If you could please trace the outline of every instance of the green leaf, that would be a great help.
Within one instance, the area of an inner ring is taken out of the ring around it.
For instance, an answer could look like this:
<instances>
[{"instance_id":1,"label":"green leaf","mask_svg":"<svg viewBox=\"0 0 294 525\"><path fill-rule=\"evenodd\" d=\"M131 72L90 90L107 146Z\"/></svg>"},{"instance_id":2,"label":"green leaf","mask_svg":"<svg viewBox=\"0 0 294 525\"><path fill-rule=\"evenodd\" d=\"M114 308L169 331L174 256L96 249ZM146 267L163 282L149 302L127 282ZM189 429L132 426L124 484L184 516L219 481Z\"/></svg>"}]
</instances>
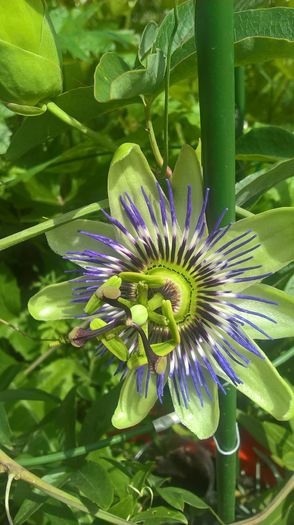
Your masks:
<instances>
[{"instance_id":1,"label":"green leaf","mask_svg":"<svg viewBox=\"0 0 294 525\"><path fill-rule=\"evenodd\" d=\"M19 314L21 306L20 301L20 291L16 280L9 268L2 262L0 265L0 317L7 321L12 319Z\"/></svg>"},{"instance_id":2,"label":"green leaf","mask_svg":"<svg viewBox=\"0 0 294 525\"><path fill-rule=\"evenodd\" d=\"M88 369L84 368L79 360L77 359L75 354L72 354L72 357L65 357L57 358L42 368L36 375L38 384L43 390L50 391L57 393L61 399L64 399L70 390L78 383L86 383L89 379L89 374Z\"/></svg>"},{"instance_id":3,"label":"green leaf","mask_svg":"<svg viewBox=\"0 0 294 525\"><path fill-rule=\"evenodd\" d=\"M83 495L98 506L104 509L109 508L112 503L114 495L113 492L113 488L109 476L103 467L97 463L91 462L87 462L81 469L72 475L71 482L79 491Z\"/></svg>"},{"instance_id":4,"label":"green leaf","mask_svg":"<svg viewBox=\"0 0 294 525\"><path fill-rule=\"evenodd\" d=\"M76 388L72 387L68 392L65 397L62 401L60 406L58 415L56 419L56 425L61 428L64 436L63 441L64 450L76 447L76 421L77 417L76 410Z\"/></svg>"},{"instance_id":5,"label":"green leaf","mask_svg":"<svg viewBox=\"0 0 294 525\"><path fill-rule=\"evenodd\" d=\"M28 309L30 314L37 320L50 321L54 320L75 318L84 314L83 305L80 303L76 303L72 302L73 298L72 289L75 285L75 280L68 282L63 282L45 287L32 297L30 299L28 303Z\"/></svg>"},{"instance_id":6,"label":"green leaf","mask_svg":"<svg viewBox=\"0 0 294 525\"><path fill-rule=\"evenodd\" d=\"M36 512L41 510L47 502L48 497L43 494L37 494L31 491L28 486L28 495L20 505L16 514L14 518L15 525L22 525L23 523L27 523L28 519ZM64 484L69 475L63 471L53 471L53 472L42 477L42 480L53 485L53 486L60 487Z\"/></svg>"},{"instance_id":7,"label":"green leaf","mask_svg":"<svg viewBox=\"0 0 294 525\"><path fill-rule=\"evenodd\" d=\"M285 287L285 291L286 293L291 295L294 296L294 274L293 274L288 281Z\"/></svg>"},{"instance_id":8,"label":"green leaf","mask_svg":"<svg viewBox=\"0 0 294 525\"><path fill-rule=\"evenodd\" d=\"M46 237L49 245L53 251L61 255L65 255L67 252L74 251L92 250L101 253L105 253L115 255L113 250L102 243L84 234L79 233L81 230L90 233L103 235L107 237L114 238L114 229L112 225L98 221L85 220L81 219L79 220L75 220L55 228L46 233ZM89 265L89 263L80 262L79 266ZM95 266L95 262L90 264ZM77 260L75 264L79 264Z\"/></svg>"},{"instance_id":9,"label":"green leaf","mask_svg":"<svg viewBox=\"0 0 294 525\"><path fill-rule=\"evenodd\" d=\"M148 393L146 398L145 395L145 390L146 370L145 373L145 379L143 382L143 391L141 396L138 392L137 387L136 370L129 372L123 382L117 407L112 418L112 422L113 426L119 429L127 428L135 425L141 422L147 415L157 400L156 376L151 373L148 387Z\"/></svg>"},{"instance_id":10,"label":"green leaf","mask_svg":"<svg viewBox=\"0 0 294 525\"><path fill-rule=\"evenodd\" d=\"M0 239L0 250L4 250L10 247L35 237L48 231L62 224L69 223L73 220L98 211L102 208L108 206L108 200L102 200L88 205L70 212L66 213L62 215L31 227L8 236L4 238Z\"/></svg>"},{"instance_id":11,"label":"green leaf","mask_svg":"<svg viewBox=\"0 0 294 525\"><path fill-rule=\"evenodd\" d=\"M5 154L10 144L10 138L12 134L12 132L6 122L1 122L0 120L0 155L1 155Z\"/></svg>"},{"instance_id":12,"label":"green leaf","mask_svg":"<svg viewBox=\"0 0 294 525\"><path fill-rule=\"evenodd\" d=\"M153 21L150 21L146 26L143 31L140 42L138 50L138 57L141 63L149 52L152 50L155 40L157 35L158 27L157 23Z\"/></svg>"},{"instance_id":13,"label":"green leaf","mask_svg":"<svg viewBox=\"0 0 294 525\"><path fill-rule=\"evenodd\" d=\"M234 33L235 65L250 64L267 61L276 58L286 57L291 58L293 54L294 38L294 8L273 8L249 10L234 13ZM171 62L171 84L195 74L195 49L194 26L194 1L183 2L177 9L179 22L177 30L173 40ZM160 25L155 45L166 53L174 26L174 12L170 11Z\"/></svg>"},{"instance_id":14,"label":"green leaf","mask_svg":"<svg viewBox=\"0 0 294 525\"><path fill-rule=\"evenodd\" d=\"M263 127L254 128L239 137L236 143L236 158L239 160L254 160L264 162L278 161L282 159L288 159L293 158L294 146L294 134L278 126L261 126Z\"/></svg>"},{"instance_id":15,"label":"green leaf","mask_svg":"<svg viewBox=\"0 0 294 525\"><path fill-rule=\"evenodd\" d=\"M264 192L275 186L282 181L292 177L294 172L294 158L293 158L279 162L270 167L249 175L236 184L236 204L239 206L243 205L253 199L257 199Z\"/></svg>"},{"instance_id":16,"label":"green leaf","mask_svg":"<svg viewBox=\"0 0 294 525\"><path fill-rule=\"evenodd\" d=\"M109 52L104 54L101 58L96 68L94 78L94 96L98 102L107 102L113 99L112 93L112 85L113 81L121 76L125 72L129 71L129 67L120 56L113 52Z\"/></svg>"},{"instance_id":17,"label":"green leaf","mask_svg":"<svg viewBox=\"0 0 294 525\"><path fill-rule=\"evenodd\" d=\"M203 184L201 168L195 151L190 145L184 145L181 150L174 169L171 182L172 187L178 223L182 231L184 230L187 204L187 197L185 194L187 186L190 185L192 190L192 216L191 227L193 230L193 225L196 225L203 203Z\"/></svg>"},{"instance_id":18,"label":"green leaf","mask_svg":"<svg viewBox=\"0 0 294 525\"><path fill-rule=\"evenodd\" d=\"M127 519L131 515L129 514L133 514L136 505L135 498L131 495L129 495L119 500L119 502L112 506L109 510L111 513L122 518Z\"/></svg>"},{"instance_id":19,"label":"green leaf","mask_svg":"<svg viewBox=\"0 0 294 525\"><path fill-rule=\"evenodd\" d=\"M274 305L261 302L244 299L232 300L231 302L247 310L246 315L247 320L254 323L271 337L275 339L294 336L294 297L286 293L271 286L263 284L258 284L246 288L246 295L252 296L276 302ZM255 339L267 339L265 336L249 325L246 325L245 330L248 335ZM248 313L248 310L254 311L260 314L260 316L255 316ZM268 316L276 322L274 323L263 318L262 315Z\"/></svg>"},{"instance_id":20,"label":"green leaf","mask_svg":"<svg viewBox=\"0 0 294 525\"><path fill-rule=\"evenodd\" d=\"M274 423L266 421L260 421L253 417L243 413L239 414L239 422L261 445L270 451L273 458L280 466L287 468L290 470L294 470L294 465L290 463L293 459L294 449L294 436L290 429Z\"/></svg>"},{"instance_id":21,"label":"green leaf","mask_svg":"<svg viewBox=\"0 0 294 525\"><path fill-rule=\"evenodd\" d=\"M149 214L145 200L141 191L143 186L152 205L159 224L161 223L161 219L158 193L156 185L156 180L139 146L135 144L127 143L120 146L116 152L111 163L108 178L108 189L109 203L111 214L117 219L137 238L138 234L131 225L120 203L120 196L123 196L126 190L141 214L154 241L156 243L155 229ZM125 245L132 246L125 236L116 229L116 237Z\"/></svg>"},{"instance_id":22,"label":"green leaf","mask_svg":"<svg viewBox=\"0 0 294 525\"><path fill-rule=\"evenodd\" d=\"M294 397L291 389L272 364L264 353L253 340L250 341L263 358L259 357L250 352L243 347L234 342L234 347L245 357L250 361L249 366L242 366L230 360L230 364L239 378L243 383L237 387L240 391L262 408L278 420L289 420L294 414ZM229 380L215 362L218 375L229 381Z\"/></svg>"},{"instance_id":23,"label":"green leaf","mask_svg":"<svg viewBox=\"0 0 294 525\"><path fill-rule=\"evenodd\" d=\"M294 34L294 9L290 8L276 7L272 8L258 9L238 12L234 14L235 37L235 65L241 65L263 62L277 58L289 58L293 56Z\"/></svg>"},{"instance_id":24,"label":"green leaf","mask_svg":"<svg viewBox=\"0 0 294 525\"><path fill-rule=\"evenodd\" d=\"M111 429L111 417L117 405L119 392L119 385L113 388L106 394L101 395L97 400L95 400L87 411L81 427L80 436L80 444L87 444L96 441L105 433Z\"/></svg>"},{"instance_id":25,"label":"green leaf","mask_svg":"<svg viewBox=\"0 0 294 525\"><path fill-rule=\"evenodd\" d=\"M137 42L135 32L131 29L115 29L115 22L109 26L104 22L101 27L100 13L103 18L102 12L97 13L96 5L92 3L80 8L69 9L62 5L54 9L50 9L50 15L58 35L58 42L66 56L69 52L73 58L78 58L80 63L84 66L83 61L95 58L105 51L111 50L118 45L124 49L128 50L135 46ZM122 3L122 15L125 15L125 10ZM65 67L68 66L68 62Z\"/></svg>"},{"instance_id":26,"label":"green leaf","mask_svg":"<svg viewBox=\"0 0 294 525\"><path fill-rule=\"evenodd\" d=\"M262 243L254 252L254 265L260 265L261 267L256 269L247 271L245 276L258 276L270 272L275 272L285 266L294 259L294 208L277 208L279 209L270 210L248 218L243 219L233 224L228 232L221 242L224 243L228 240L232 239L241 234L251 230L257 234L257 238L251 243L249 247ZM244 283L234 284L234 290L241 290L250 286L250 281ZM234 252L235 254L244 249L244 246Z\"/></svg>"},{"instance_id":27,"label":"green leaf","mask_svg":"<svg viewBox=\"0 0 294 525\"><path fill-rule=\"evenodd\" d=\"M206 439L212 436L215 432L217 428L219 419L218 389L216 384L208 373L203 369L207 385L212 397L211 401L203 387L202 389L203 405L202 407L201 403L191 377L187 377L187 383L190 399L187 409L182 399L180 404L179 402L173 381L169 378L169 387L175 411L181 422L184 425L200 439Z\"/></svg>"},{"instance_id":28,"label":"green leaf","mask_svg":"<svg viewBox=\"0 0 294 525\"><path fill-rule=\"evenodd\" d=\"M166 57L160 49L155 52L148 55L146 59L146 67L138 69L129 70L128 66L124 62L119 56L113 53L106 53L102 58L95 71L94 81L95 83L95 97L98 102L106 102L115 100L134 99L140 95L150 95L156 92L163 81L165 73L166 63Z\"/></svg>"},{"instance_id":29,"label":"green leaf","mask_svg":"<svg viewBox=\"0 0 294 525\"><path fill-rule=\"evenodd\" d=\"M188 524L186 517L180 512L161 506L162 507L153 507L146 511L142 511L132 517L132 520L138 523L142 522L146 525L168 525L174 523L179 524L177 523L181 523Z\"/></svg>"},{"instance_id":30,"label":"green leaf","mask_svg":"<svg viewBox=\"0 0 294 525\"><path fill-rule=\"evenodd\" d=\"M262 7L266 4L267 4L266 0L234 0L234 10L236 11L240 11L249 9L253 9L258 7Z\"/></svg>"},{"instance_id":31,"label":"green leaf","mask_svg":"<svg viewBox=\"0 0 294 525\"><path fill-rule=\"evenodd\" d=\"M1 423L0 428L0 440L1 446L7 447L11 447L12 445L13 440L13 436L9 423L6 410L3 402L0 402L0 419Z\"/></svg>"},{"instance_id":32,"label":"green leaf","mask_svg":"<svg viewBox=\"0 0 294 525\"><path fill-rule=\"evenodd\" d=\"M0 391L0 402L14 401L23 400L44 401L48 401L56 403L61 403L58 397L54 395L48 393L39 389L18 389L10 390L4 390Z\"/></svg>"},{"instance_id":33,"label":"green leaf","mask_svg":"<svg viewBox=\"0 0 294 525\"><path fill-rule=\"evenodd\" d=\"M206 502L191 492L187 490L178 487L174 487L168 486L170 487L158 487L157 490L158 494L169 504L179 510L184 511L184 504L187 503L195 508L202 509L208 509L209 507Z\"/></svg>"}]
</instances>

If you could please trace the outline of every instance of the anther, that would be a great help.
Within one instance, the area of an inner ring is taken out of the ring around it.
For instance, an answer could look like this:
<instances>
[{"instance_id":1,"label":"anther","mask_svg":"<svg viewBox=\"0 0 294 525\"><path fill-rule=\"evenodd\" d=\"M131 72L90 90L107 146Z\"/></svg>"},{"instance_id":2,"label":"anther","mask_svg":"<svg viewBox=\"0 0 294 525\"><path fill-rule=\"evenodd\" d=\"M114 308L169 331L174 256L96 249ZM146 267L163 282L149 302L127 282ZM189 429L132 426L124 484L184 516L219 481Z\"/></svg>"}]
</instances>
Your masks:
<instances>
[{"instance_id":1,"label":"anther","mask_svg":"<svg viewBox=\"0 0 294 525\"><path fill-rule=\"evenodd\" d=\"M121 292L119 288L112 286L101 286L101 287L97 289L95 293L98 298L101 299L110 299L114 300L118 299L121 295Z\"/></svg>"}]
</instances>

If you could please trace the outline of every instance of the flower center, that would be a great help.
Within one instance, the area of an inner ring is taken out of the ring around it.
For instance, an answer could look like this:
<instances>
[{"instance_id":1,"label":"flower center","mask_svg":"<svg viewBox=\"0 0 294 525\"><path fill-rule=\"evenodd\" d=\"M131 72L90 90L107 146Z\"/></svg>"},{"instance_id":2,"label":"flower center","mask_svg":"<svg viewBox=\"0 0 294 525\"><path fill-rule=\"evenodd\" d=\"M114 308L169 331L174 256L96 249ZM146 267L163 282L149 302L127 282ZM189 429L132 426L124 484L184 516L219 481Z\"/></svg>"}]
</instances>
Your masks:
<instances>
[{"instance_id":1,"label":"flower center","mask_svg":"<svg viewBox=\"0 0 294 525\"><path fill-rule=\"evenodd\" d=\"M157 262L152 265L149 265L145 274L159 277L165 281L165 285L159 289L165 299L169 299L172 304L174 316L177 324L182 325L187 323L196 315L198 288L195 278L187 271L178 265L164 261L165 262Z\"/></svg>"}]
</instances>

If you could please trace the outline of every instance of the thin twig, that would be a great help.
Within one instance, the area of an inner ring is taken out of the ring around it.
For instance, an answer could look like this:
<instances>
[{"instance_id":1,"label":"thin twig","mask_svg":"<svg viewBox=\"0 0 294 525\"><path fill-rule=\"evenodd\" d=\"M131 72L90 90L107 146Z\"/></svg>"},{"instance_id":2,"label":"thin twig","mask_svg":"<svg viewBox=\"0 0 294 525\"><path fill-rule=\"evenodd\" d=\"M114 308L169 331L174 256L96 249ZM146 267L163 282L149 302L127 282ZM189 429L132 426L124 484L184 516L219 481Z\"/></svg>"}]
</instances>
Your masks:
<instances>
[{"instance_id":1,"label":"thin twig","mask_svg":"<svg viewBox=\"0 0 294 525\"><path fill-rule=\"evenodd\" d=\"M0 473L7 472L10 476L16 480L21 480L44 492L50 496L64 503L69 506L87 514L90 514L114 525L135 525L131 521L127 521L103 510L100 510L92 512L76 497L46 482L21 466L13 460L0 449ZM12 521L9 525L13 525Z\"/></svg>"},{"instance_id":2,"label":"thin twig","mask_svg":"<svg viewBox=\"0 0 294 525\"><path fill-rule=\"evenodd\" d=\"M178 23L177 2L175 2L174 13L174 24L172 32L169 40L167 54L166 72L165 81L165 89L164 112L164 159L162 167L161 176L165 178L167 175L169 152L169 139L168 135L169 131L168 126L168 121L169 117L168 113L169 97L170 77L171 55L172 46L174 37L176 33L178 27Z\"/></svg>"},{"instance_id":3,"label":"thin twig","mask_svg":"<svg viewBox=\"0 0 294 525\"><path fill-rule=\"evenodd\" d=\"M12 483L14 479L14 474L10 473L9 472L8 477L5 492L5 508L6 514L9 524L10 525L14 525L14 523L11 516L9 504L9 499L11 487Z\"/></svg>"}]
</instances>

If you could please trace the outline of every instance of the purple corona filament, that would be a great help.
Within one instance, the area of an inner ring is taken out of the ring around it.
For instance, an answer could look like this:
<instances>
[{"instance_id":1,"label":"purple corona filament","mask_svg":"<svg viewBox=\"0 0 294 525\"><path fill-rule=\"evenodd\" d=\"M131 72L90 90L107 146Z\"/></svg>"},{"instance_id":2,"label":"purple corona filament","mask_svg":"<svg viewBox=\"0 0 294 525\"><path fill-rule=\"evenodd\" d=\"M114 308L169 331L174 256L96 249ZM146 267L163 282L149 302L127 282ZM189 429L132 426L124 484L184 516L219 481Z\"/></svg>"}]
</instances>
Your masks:
<instances>
[{"instance_id":1,"label":"purple corona filament","mask_svg":"<svg viewBox=\"0 0 294 525\"><path fill-rule=\"evenodd\" d=\"M74 281L73 301L86 304L95 290L108 279L123 272L145 273L151 267L166 267L179 273L179 268L186 272L197 288L197 298L193 310L189 312L189 322L179 322L180 341L167 356L167 372L158 374L156 379L158 398L162 402L167 373L173 383L178 401L188 407L190 398L188 384L190 378L202 406L204 392L212 398L204 375L208 373L220 389L225 390L218 376L219 372L236 386L242 383L232 365L250 366L249 353L262 358L257 346L245 333L246 327L250 327L263 336L269 337L258 325L259 317L275 323L270 317L254 310L254 303L277 304L271 301L246 293L234 292L234 288L241 283L246 283L245 288L255 281L267 277L254 262L254 252L260 247L252 230L233 237L230 231L231 225L221 228L221 222L227 210L223 212L208 235L205 217L209 191L205 192L204 201L196 225L192 225L193 211L190 185L187 189L187 203L183 232L179 231L172 189L168 181L168 200L157 183L159 211L155 210L145 188L141 188L145 208L144 217L148 216L148 221L144 219L140 211L128 193L120 196L120 204L129 228L104 211L106 217L120 235L120 241L102 235L81 231L81 233L94 239L108 247L107 254L91 250L69 252L66 257L70 261L83 264L79 279ZM126 345L130 356L137 351L140 334L133 326L126 326L119 335ZM138 394L147 396L151 371L147 364L136 368L136 382ZM116 305L104 304L98 313L105 322L117 324L125 313ZM170 340L168 330L150 320L148 320L149 344ZM156 291L162 294L163 298L170 299L176 314L178 293L168 282ZM124 282L121 288L121 297L135 302L134 286ZM119 361L117 372L122 372L124 377L127 371L127 362ZM250 301L252 308L243 307L244 301Z\"/></svg>"}]
</instances>

